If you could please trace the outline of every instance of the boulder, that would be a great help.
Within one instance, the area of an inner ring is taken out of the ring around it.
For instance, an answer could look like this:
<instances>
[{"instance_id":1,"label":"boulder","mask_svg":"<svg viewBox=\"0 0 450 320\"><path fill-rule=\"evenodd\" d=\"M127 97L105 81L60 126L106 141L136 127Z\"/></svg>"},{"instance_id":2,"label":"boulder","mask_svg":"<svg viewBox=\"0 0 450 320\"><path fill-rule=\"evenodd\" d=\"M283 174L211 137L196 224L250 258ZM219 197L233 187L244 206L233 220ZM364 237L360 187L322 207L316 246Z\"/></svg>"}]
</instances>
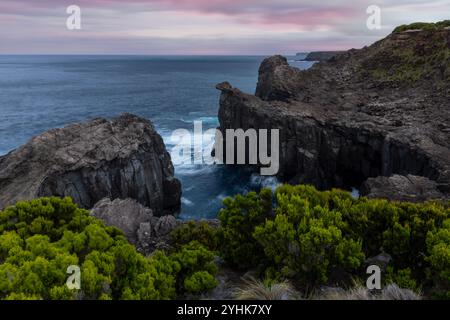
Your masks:
<instances>
[{"instance_id":1,"label":"boulder","mask_svg":"<svg viewBox=\"0 0 450 320\"><path fill-rule=\"evenodd\" d=\"M97 203L91 211L91 215L103 221L106 225L115 227L123 231L128 240L137 247L137 249L145 254L149 254L156 249L166 249L170 247L170 233L176 228L182 224L182 221L176 219L173 215L169 215L158 217L153 216L151 209L145 207L133 199L116 199L112 201L109 199L103 199Z\"/></svg>"},{"instance_id":2,"label":"boulder","mask_svg":"<svg viewBox=\"0 0 450 320\"><path fill-rule=\"evenodd\" d=\"M375 265L379 267L380 267L381 270L385 271L389 265L392 261L392 256L386 253L381 253L376 256L372 257L366 259L365 264L366 266Z\"/></svg>"},{"instance_id":3,"label":"boulder","mask_svg":"<svg viewBox=\"0 0 450 320\"><path fill-rule=\"evenodd\" d=\"M169 155L161 138L150 121L128 114L124 114L110 121L100 117L86 122L73 124L60 128L47 131L33 138L26 144L0 158L0 209L21 200L26 200L46 196L70 196L80 207L91 208L102 198L132 198L151 209L156 216L176 212L180 206L181 192L180 182L174 177L174 169Z\"/></svg>"},{"instance_id":4,"label":"boulder","mask_svg":"<svg viewBox=\"0 0 450 320\"><path fill-rule=\"evenodd\" d=\"M150 222L153 215L152 210L143 206L133 199L116 199L112 201L108 198L104 198L98 202L91 211L91 215L103 221L107 225L116 227L123 231L128 240L135 245L141 240L142 236L143 230L147 231L145 224L150 226Z\"/></svg>"},{"instance_id":5,"label":"boulder","mask_svg":"<svg viewBox=\"0 0 450 320\"><path fill-rule=\"evenodd\" d=\"M436 182L424 177L409 175L404 176L400 175L394 175L390 177L382 177L370 178L363 183L361 190L361 194L370 198L381 198L398 201L421 202L434 199L437 200L446 200L447 196L439 190L439 186Z\"/></svg>"}]
</instances>

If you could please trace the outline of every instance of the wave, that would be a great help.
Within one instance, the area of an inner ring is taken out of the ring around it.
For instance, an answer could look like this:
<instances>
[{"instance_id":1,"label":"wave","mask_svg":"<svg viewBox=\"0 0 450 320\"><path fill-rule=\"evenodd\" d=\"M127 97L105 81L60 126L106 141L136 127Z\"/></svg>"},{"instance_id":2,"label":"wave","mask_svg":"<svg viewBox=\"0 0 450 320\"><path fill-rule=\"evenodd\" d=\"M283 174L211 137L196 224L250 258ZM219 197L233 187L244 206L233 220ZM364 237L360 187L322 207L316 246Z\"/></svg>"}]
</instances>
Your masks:
<instances>
[{"instance_id":1,"label":"wave","mask_svg":"<svg viewBox=\"0 0 450 320\"><path fill-rule=\"evenodd\" d=\"M250 184L252 187L259 188L268 188L272 190L274 192L276 188L282 184L275 176L262 176L256 173L255 173L251 175L250 180Z\"/></svg>"},{"instance_id":2,"label":"wave","mask_svg":"<svg viewBox=\"0 0 450 320\"><path fill-rule=\"evenodd\" d=\"M213 173L216 169L217 167L214 165L205 165L184 164L182 165L175 165L175 172L176 176L191 176L205 174L209 174Z\"/></svg>"},{"instance_id":3,"label":"wave","mask_svg":"<svg viewBox=\"0 0 450 320\"><path fill-rule=\"evenodd\" d=\"M181 203L187 206L192 206L195 204L192 201L184 197L181 197Z\"/></svg>"}]
</instances>

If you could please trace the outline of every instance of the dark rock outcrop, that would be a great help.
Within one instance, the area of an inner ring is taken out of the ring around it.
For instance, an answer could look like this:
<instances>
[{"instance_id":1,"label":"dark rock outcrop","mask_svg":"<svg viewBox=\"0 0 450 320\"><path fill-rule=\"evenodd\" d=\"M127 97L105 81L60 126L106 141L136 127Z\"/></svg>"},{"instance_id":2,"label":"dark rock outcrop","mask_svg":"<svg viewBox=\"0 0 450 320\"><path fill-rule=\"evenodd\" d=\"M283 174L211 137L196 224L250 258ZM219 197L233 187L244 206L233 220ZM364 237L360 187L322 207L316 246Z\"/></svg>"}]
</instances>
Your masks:
<instances>
[{"instance_id":1,"label":"dark rock outcrop","mask_svg":"<svg viewBox=\"0 0 450 320\"><path fill-rule=\"evenodd\" d=\"M174 176L174 169L169 155L160 136L155 130L151 122L130 114L125 114L111 121L100 118L86 122L69 125L63 128L50 130L31 139L28 143L0 158L0 208L10 205L19 200L27 200L44 196L71 196L80 207L91 208L100 200L106 197L113 199L130 197L153 210L155 215L174 212L180 207L181 189L180 183Z\"/></svg>"},{"instance_id":2,"label":"dark rock outcrop","mask_svg":"<svg viewBox=\"0 0 450 320\"><path fill-rule=\"evenodd\" d=\"M104 198L97 203L91 211L91 215L103 221L107 225L116 227L123 231L128 240L135 245L140 241L138 232L143 224L149 223L153 220L158 219L153 217L153 213L151 209L144 207L133 199L116 199L112 201L108 198Z\"/></svg>"},{"instance_id":3,"label":"dark rock outcrop","mask_svg":"<svg viewBox=\"0 0 450 320\"><path fill-rule=\"evenodd\" d=\"M279 176L282 180L293 183L311 183L322 189L333 187L359 187L368 177L389 176L394 174L423 176L435 182L439 191L448 195L450 190L450 114L450 30L440 30L409 33L395 33L369 47L358 50L353 49L303 71L289 66L285 58L277 56L266 59L261 65L258 84L255 95L246 94L226 83L219 85L218 89L222 91L219 112L220 130L233 129L280 129L280 167Z\"/></svg>"},{"instance_id":4,"label":"dark rock outcrop","mask_svg":"<svg viewBox=\"0 0 450 320\"><path fill-rule=\"evenodd\" d=\"M327 61L331 59L337 55L342 53L345 51L318 51L316 52L310 52L304 59L304 61Z\"/></svg>"},{"instance_id":5,"label":"dark rock outcrop","mask_svg":"<svg viewBox=\"0 0 450 320\"><path fill-rule=\"evenodd\" d=\"M145 207L133 199L116 199L112 202L108 197L98 202L91 211L91 215L103 221L106 225L116 227L123 231L128 240L137 247L138 250L144 253L149 253L157 249L165 249L170 247L170 232L183 223L181 220L177 220L173 215L168 215L159 217L155 217L151 209Z\"/></svg>"},{"instance_id":6,"label":"dark rock outcrop","mask_svg":"<svg viewBox=\"0 0 450 320\"><path fill-rule=\"evenodd\" d=\"M364 263L366 267L373 265L379 266L381 270L386 271L387 267L392 263L392 256L387 253L383 252L373 257L367 258Z\"/></svg>"},{"instance_id":7,"label":"dark rock outcrop","mask_svg":"<svg viewBox=\"0 0 450 320\"><path fill-rule=\"evenodd\" d=\"M381 198L399 201L422 202L429 199L446 200L447 196L438 190L438 185L436 182L424 177L409 175L404 176L398 175L394 175L390 177L382 177L370 178L362 184L361 194L370 198Z\"/></svg>"}]
</instances>

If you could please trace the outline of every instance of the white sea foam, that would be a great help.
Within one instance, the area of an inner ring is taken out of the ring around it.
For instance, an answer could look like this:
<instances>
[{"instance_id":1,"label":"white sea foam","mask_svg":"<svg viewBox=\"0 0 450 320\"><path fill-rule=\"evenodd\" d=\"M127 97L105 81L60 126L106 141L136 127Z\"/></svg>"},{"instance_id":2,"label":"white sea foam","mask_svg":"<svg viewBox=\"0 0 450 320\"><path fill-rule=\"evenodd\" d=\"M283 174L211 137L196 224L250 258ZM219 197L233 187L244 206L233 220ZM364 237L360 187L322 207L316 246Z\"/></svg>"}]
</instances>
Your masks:
<instances>
[{"instance_id":1,"label":"white sea foam","mask_svg":"<svg viewBox=\"0 0 450 320\"><path fill-rule=\"evenodd\" d=\"M274 176L262 176L258 174L255 173L251 175L250 180L250 184L252 187L267 188L268 188L274 191L277 187L281 185L281 182Z\"/></svg>"},{"instance_id":2,"label":"white sea foam","mask_svg":"<svg viewBox=\"0 0 450 320\"><path fill-rule=\"evenodd\" d=\"M358 199L360 196L360 191L357 189L353 187L351 191L351 196L356 199Z\"/></svg>"},{"instance_id":3,"label":"white sea foam","mask_svg":"<svg viewBox=\"0 0 450 320\"><path fill-rule=\"evenodd\" d=\"M182 197L181 200L182 204L186 205L187 206L192 206L195 204L192 201L184 197Z\"/></svg>"}]
</instances>

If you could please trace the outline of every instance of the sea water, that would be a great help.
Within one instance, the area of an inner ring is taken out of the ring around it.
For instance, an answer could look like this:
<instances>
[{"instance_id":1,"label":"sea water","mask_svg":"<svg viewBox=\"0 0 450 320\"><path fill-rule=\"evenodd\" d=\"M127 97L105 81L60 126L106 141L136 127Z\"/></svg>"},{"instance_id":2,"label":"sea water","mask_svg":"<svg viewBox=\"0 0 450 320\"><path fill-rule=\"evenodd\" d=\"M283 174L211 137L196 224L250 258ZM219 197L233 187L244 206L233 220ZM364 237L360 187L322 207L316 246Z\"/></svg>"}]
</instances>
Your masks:
<instances>
[{"instance_id":1,"label":"sea water","mask_svg":"<svg viewBox=\"0 0 450 320\"><path fill-rule=\"evenodd\" d=\"M97 117L113 118L124 112L132 113L151 120L164 140L169 152L174 145L171 139L172 132L177 129L193 130L193 121L202 121L204 131L218 126L219 91L214 88L217 83L227 81L245 92L254 93L257 81L259 65L265 57L259 56L83 56L0 56L0 156L27 142L31 137L49 129ZM175 176L181 180L183 188L181 219L195 219L216 217L225 197L265 187L275 188L278 183L276 178L259 176L251 170L219 166L184 164L175 166ZM310 67L312 63L296 61L293 56L289 60L292 65L303 69Z\"/></svg>"}]
</instances>

